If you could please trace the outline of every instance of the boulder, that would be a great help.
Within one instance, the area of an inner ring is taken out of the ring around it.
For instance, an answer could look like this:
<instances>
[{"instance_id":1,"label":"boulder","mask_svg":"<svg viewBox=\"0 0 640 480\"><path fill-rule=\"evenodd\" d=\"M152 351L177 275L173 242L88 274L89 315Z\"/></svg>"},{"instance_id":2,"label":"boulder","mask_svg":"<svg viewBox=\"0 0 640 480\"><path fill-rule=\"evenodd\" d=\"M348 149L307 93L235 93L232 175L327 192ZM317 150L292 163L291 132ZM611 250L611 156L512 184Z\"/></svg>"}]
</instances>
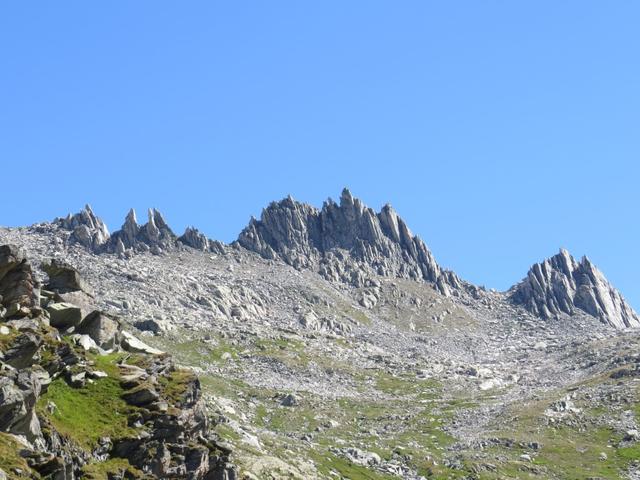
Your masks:
<instances>
[{"instance_id":1,"label":"boulder","mask_svg":"<svg viewBox=\"0 0 640 480\"><path fill-rule=\"evenodd\" d=\"M143 384L123 394L122 397L128 404L136 406L143 406L148 405L156 401L160 398L158 393L156 391L152 386Z\"/></svg>"},{"instance_id":2,"label":"boulder","mask_svg":"<svg viewBox=\"0 0 640 480\"><path fill-rule=\"evenodd\" d=\"M75 331L80 334L85 334L92 338L100 348L107 349L113 349L118 343L121 330L121 326L119 321L113 317L101 311L94 311L82 320Z\"/></svg>"},{"instance_id":3,"label":"boulder","mask_svg":"<svg viewBox=\"0 0 640 480\"><path fill-rule=\"evenodd\" d=\"M88 335L84 334L84 335L77 334L72 336L72 338L76 343L78 345L82 347L86 351L95 350L99 350L99 348L95 341Z\"/></svg>"},{"instance_id":4,"label":"boulder","mask_svg":"<svg viewBox=\"0 0 640 480\"><path fill-rule=\"evenodd\" d=\"M31 366L33 362L33 358L43 342L42 337L31 332L25 331L16 337L4 354L3 362L17 369L21 369Z\"/></svg>"},{"instance_id":5,"label":"boulder","mask_svg":"<svg viewBox=\"0 0 640 480\"><path fill-rule=\"evenodd\" d=\"M50 316L50 325L61 330L65 330L71 327L79 325L83 318L82 311L78 306L68 303L54 303L47 306L47 311Z\"/></svg>"},{"instance_id":6,"label":"boulder","mask_svg":"<svg viewBox=\"0 0 640 480\"><path fill-rule=\"evenodd\" d=\"M60 294L69 292L82 291L93 297L93 291L83 279L77 269L66 262L58 259L54 259L42 263L41 267L49 277L49 281L46 287L49 290L56 292Z\"/></svg>"},{"instance_id":7,"label":"boulder","mask_svg":"<svg viewBox=\"0 0 640 480\"><path fill-rule=\"evenodd\" d=\"M126 331L121 331L121 347L126 350L133 353L144 353L152 355L161 355L165 353L160 350L154 348L146 344L135 337Z\"/></svg>"},{"instance_id":8,"label":"boulder","mask_svg":"<svg viewBox=\"0 0 640 480\"><path fill-rule=\"evenodd\" d=\"M0 305L2 308L4 316L9 317L14 316L18 317L30 315L33 310L39 309L40 302L38 288L32 272L31 266L24 256L21 250L16 245L1 245L0 250Z\"/></svg>"},{"instance_id":9,"label":"boulder","mask_svg":"<svg viewBox=\"0 0 640 480\"><path fill-rule=\"evenodd\" d=\"M61 293L54 293L54 298L56 302L68 303L74 305L80 309L82 314L82 318L86 317L90 313L96 309L96 303L93 297L83 291L80 290L76 291Z\"/></svg>"},{"instance_id":10,"label":"boulder","mask_svg":"<svg viewBox=\"0 0 640 480\"><path fill-rule=\"evenodd\" d=\"M158 334L162 332L172 330L173 326L170 322L154 319L148 319L135 322L134 325L137 329L143 332L151 332L155 334Z\"/></svg>"},{"instance_id":11,"label":"boulder","mask_svg":"<svg viewBox=\"0 0 640 480\"><path fill-rule=\"evenodd\" d=\"M298 406L299 404L299 399L293 394L286 394L282 399L280 403L280 405L287 407L291 407Z\"/></svg>"}]
</instances>

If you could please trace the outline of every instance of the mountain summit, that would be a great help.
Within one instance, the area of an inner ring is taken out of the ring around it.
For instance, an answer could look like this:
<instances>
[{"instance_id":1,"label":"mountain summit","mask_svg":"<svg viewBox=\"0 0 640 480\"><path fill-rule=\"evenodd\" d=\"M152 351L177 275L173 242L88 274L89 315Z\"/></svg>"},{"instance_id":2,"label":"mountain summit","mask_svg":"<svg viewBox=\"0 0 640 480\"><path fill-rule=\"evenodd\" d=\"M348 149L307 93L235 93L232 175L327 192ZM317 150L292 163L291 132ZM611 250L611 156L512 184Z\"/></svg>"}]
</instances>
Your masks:
<instances>
[{"instance_id":1,"label":"mountain summit","mask_svg":"<svg viewBox=\"0 0 640 480\"><path fill-rule=\"evenodd\" d=\"M269 259L281 259L295 268L315 268L326 278L345 281L360 286L368 274L425 280L434 283L440 292L447 295L462 286L455 273L441 269L423 241L412 233L390 205L385 205L379 213L366 206L345 188L342 193L339 204L329 199L320 210L307 204L298 202L289 197L279 202L272 202L262 213L260 221L253 218L247 227L239 235L238 244Z\"/></svg>"},{"instance_id":2,"label":"mountain summit","mask_svg":"<svg viewBox=\"0 0 640 480\"><path fill-rule=\"evenodd\" d=\"M609 283L600 270L595 267L587 257L583 257L579 262L562 248L558 254L542 262L532 266L525 279L511 290L511 299L516 303L521 304L531 312L544 318L549 318L561 313L572 314L582 311L597 318L617 328L634 327L640 326L640 318L615 288Z\"/></svg>"}]
</instances>

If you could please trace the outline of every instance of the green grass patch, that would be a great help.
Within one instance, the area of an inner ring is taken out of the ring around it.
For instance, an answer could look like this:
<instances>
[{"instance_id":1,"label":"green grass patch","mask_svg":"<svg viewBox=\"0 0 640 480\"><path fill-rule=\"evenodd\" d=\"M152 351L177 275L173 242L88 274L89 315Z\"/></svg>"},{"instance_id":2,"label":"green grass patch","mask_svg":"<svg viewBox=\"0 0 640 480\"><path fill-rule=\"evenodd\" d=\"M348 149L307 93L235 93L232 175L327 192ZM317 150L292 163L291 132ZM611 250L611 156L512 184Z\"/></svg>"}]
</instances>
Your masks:
<instances>
[{"instance_id":1,"label":"green grass patch","mask_svg":"<svg viewBox=\"0 0 640 480\"><path fill-rule=\"evenodd\" d=\"M185 392L190 384L196 381L196 376L192 371L184 369L176 369L168 374L158 377L158 382L161 388L161 395L172 404L177 405L181 404L183 401Z\"/></svg>"},{"instance_id":2,"label":"green grass patch","mask_svg":"<svg viewBox=\"0 0 640 480\"><path fill-rule=\"evenodd\" d=\"M23 448L21 444L16 441L11 435L4 433L0 433L0 469L8 475L8 478L15 479L26 478L24 479L41 478L37 473L31 471L26 462L19 454L20 450Z\"/></svg>"},{"instance_id":3,"label":"green grass patch","mask_svg":"<svg viewBox=\"0 0 640 480\"><path fill-rule=\"evenodd\" d=\"M321 453L311 452L310 456L313 460L318 471L322 475L326 478L343 478L354 480L397 480L398 477L391 475L379 473L367 467L356 465L345 459L330 453ZM334 473L338 473L338 477Z\"/></svg>"},{"instance_id":4,"label":"green grass patch","mask_svg":"<svg viewBox=\"0 0 640 480\"><path fill-rule=\"evenodd\" d=\"M125 476L124 478L141 478L139 479L148 478L141 471L130 465L130 464L126 459L115 458L102 462L89 463L82 468L82 478L90 480L109 480L112 475Z\"/></svg>"},{"instance_id":5,"label":"green grass patch","mask_svg":"<svg viewBox=\"0 0 640 480\"><path fill-rule=\"evenodd\" d=\"M113 439L126 437L137 434L135 430L127 426L127 417L135 411L135 407L130 406L120 397L124 392L116 376L117 368L114 362L116 355L111 355L103 357L96 357L96 366L107 373L109 377L96 380L81 388L71 388L61 377L55 380L50 384L46 393L39 398L37 405L37 411L40 416L47 418L58 432L74 441L80 446L87 449L91 449L95 447L99 438L107 436ZM52 414L46 409L48 402L52 402L57 406Z\"/></svg>"}]
</instances>

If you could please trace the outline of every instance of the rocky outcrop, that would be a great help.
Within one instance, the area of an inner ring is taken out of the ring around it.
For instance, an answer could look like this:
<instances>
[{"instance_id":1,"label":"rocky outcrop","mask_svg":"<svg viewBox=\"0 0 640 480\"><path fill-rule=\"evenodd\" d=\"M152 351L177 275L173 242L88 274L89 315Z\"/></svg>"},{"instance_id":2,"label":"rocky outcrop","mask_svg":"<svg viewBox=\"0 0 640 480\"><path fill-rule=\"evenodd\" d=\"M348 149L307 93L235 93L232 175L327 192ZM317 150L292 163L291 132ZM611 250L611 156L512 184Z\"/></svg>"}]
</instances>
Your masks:
<instances>
[{"instance_id":1,"label":"rocky outcrop","mask_svg":"<svg viewBox=\"0 0 640 480\"><path fill-rule=\"evenodd\" d=\"M207 252L220 253L224 253L224 247L221 242L216 241L209 239L202 233L193 227L187 227L184 234L178 238L178 241L183 244L194 249Z\"/></svg>"},{"instance_id":2,"label":"rocky outcrop","mask_svg":"<svg viewBox=\"0 0 640 480\"><path fill-rule=\"evenodd\" d=\"M94 251L100 250L108 241L110 237L108 229L104 222L94 214L88 203L80 212L73 215L69 214L67 217L54 219L54 223L67 230L72 232L69 238L70 243L78 243Z\"/></svg>"},{"instance_id":3,"label":"rocky outcrop","mask_svg":"<svg viewBox=\"0 0 640 480\"><path fill-rule=\"evenodd\" d=\"M0 450L16 458L2 460L0 478L51 478L67 480L82 478L144 479L165 478L200 480L234 480L237 472L228 461L230 452L211 431L202 401L199 381L192 372L177 368L169 355L149 346L125 331L119 320L97 310L82 318L82 309L70 303L58 303L59 295L81 292L89 287L71 265L55 261L42 263L49 276L48 290L41 296L38 284L34 282L30 264L17 246L0 246L0 287L11 308L0 310ZM102 472L99 477L92 476L95 471Z\"/></svg>"},{"instance_id":4,"label":"rocky outcrop","mask_svg":"<svg viewBox=\"0 0 640 480\"><path fill-rule=\"evenodd\" d=\"M510 290L510 298L514 303L522 305L531 312L543 318L549 318L564 313L570 315L581 311L597 318L603 322L617 328L634 327L640 326L640 318L615 288L611 285L600 271L585 256L578 262L563 248L558 254L532 267L524 280Z\"/></svg>"},{"instance_id":5,"label":"rocky outcrop","mask_svg":"<svg viewBox=\"0 0 640 480\"><path fill-rule=\"evenodd\" d=\"M385 276L425 280L433 283L440 292L448 294L461 288L462 284L453 272L442 270L423 241L412 233L390 205L385 205L379 214L366 206L345 188L338 204L331 200L325 202L321 210L298 202L289 197L279 202L270 204L262 213L260 220L253 218L238 238L238 244L269 259L281 259L295 268L300 269L310 268L318 271L328 279L345 281L361 287L369 275L374 274Z\"/></svg>"},{"instance_id":6,"label":"rocky outcrop","mask_svg":"<svg viewBox=\"0 0 640 480\"><path fill-rule=\"evenodd\" d=\"M39 296L36 282L33 276L31 266L27 261L22 251L16 245L4 245L0 247L0 319L4 316L8 317L17 316L28 316L32 311L39 314Z\"/></svg>"},{"instance_id":7,"label":"rocky outcrop","mask_svg":"<svg viewBox=\"0 0 640 480\"><path fill-rule=\"evenodd\" d=\"M45 287L48 290L54 291L59 294L81 291L92 297L93 295L92 289L85 282L76 268L64 261L59 259L52 259L41 264L42 270L47 274L49 279Z\"/></svg>"}]
</instances>

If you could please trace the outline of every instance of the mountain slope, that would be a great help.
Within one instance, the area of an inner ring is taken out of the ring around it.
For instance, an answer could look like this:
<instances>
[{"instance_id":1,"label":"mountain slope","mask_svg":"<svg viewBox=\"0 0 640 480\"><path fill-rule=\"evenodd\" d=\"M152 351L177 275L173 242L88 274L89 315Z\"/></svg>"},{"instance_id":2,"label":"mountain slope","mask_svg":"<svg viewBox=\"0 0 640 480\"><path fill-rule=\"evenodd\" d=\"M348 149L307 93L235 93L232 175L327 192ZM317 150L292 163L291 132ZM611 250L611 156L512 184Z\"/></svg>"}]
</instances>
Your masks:
<instances>
[{"instance_id":1,"label":"mountain slope","mask_svg":"<svg viewBox=\"0 0 640 480\"><path fill-rule=\"evenodd\" d=\"M217 434L232 448L231 460L238 465L240 478L252 479L472 479L638 479L640 474L640 389L640 335L638 329L620 329L573 302L571 311L544 316L511 292L488 291L463 282L446 296L424 276L397 226L345 198L345 209L320 225L321 211L290 200L280 201L255 231L268 255L237 243L210 248L212 243L193 230L187 235L194 248L177 238L159 252L148 235L135 237L144 244L116 252L83 246L66 225L45 223L23 228L0 229L0 242L22 244L36 264L52 257L73 264L93 287L96 306L110 315L116 315L154 347L172 353L178 364L197 373L202 385L203 399ZM346 270L358 272L356 277L327 275L323 267L332 257ZM585 274L591 270L575 263L569 270ZM546 267L559 270L554 277L565 271L559 260ZM541 289L546 306L555 290ZM372 257L362 256L360 244L376 252ZM571 273L565 282L582 285ZM352 208L363 215L348 216Z\"/></svg>"}]
</instances>

